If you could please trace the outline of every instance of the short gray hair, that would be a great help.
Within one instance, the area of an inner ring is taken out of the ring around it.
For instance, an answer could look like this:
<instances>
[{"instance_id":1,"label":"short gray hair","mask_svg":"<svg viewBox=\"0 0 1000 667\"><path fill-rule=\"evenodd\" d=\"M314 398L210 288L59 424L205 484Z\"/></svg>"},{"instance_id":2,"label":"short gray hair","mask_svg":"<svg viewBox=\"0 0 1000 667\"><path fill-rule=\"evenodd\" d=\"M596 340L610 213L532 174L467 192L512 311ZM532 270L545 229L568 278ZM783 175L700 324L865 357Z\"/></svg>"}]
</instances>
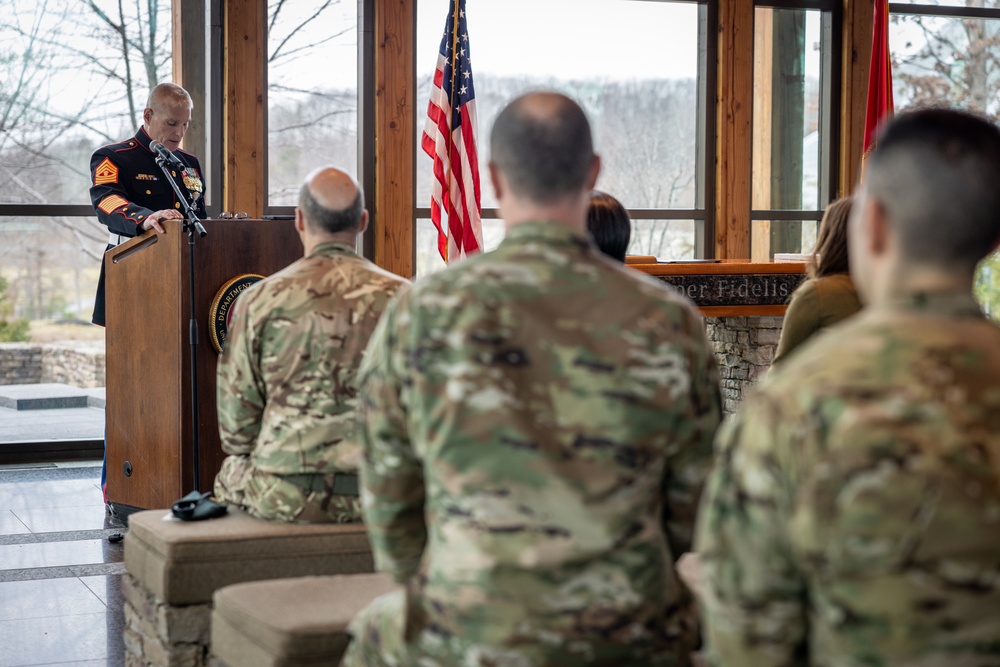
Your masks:
<instances>
[{"instance_id":1,"label":"short gray hair","mask_svg":"<svg viewBox=\"0 0 1000 667\"><path fill-rule=\"evenodd\" d=\"M526 99L532 97L531 93L516 99L501 112L494 123L491 135L491 160L505 176L513 192L537 203L551 203L584 188L594 157L593 145L590 125L582 108L570 98L556 93L547 93L555 102L553 111L545 115L533 114L527 107Z\"/></svg>"},{"instance_id":2,"label":"short gray hair","mask_svg":"<svg viewBox=\"0 0 1000 667\"><path fill-rule=\"evenodd\" d=\"M363 194L360 188L353 202L346 208L339 210L328 209L319 203L306 183L301 188L299 198L298 207L307 223L317 230L333 233L356 230L360 228L362 218L364 210L364 201Z\"/></svg>"}]
</instances>

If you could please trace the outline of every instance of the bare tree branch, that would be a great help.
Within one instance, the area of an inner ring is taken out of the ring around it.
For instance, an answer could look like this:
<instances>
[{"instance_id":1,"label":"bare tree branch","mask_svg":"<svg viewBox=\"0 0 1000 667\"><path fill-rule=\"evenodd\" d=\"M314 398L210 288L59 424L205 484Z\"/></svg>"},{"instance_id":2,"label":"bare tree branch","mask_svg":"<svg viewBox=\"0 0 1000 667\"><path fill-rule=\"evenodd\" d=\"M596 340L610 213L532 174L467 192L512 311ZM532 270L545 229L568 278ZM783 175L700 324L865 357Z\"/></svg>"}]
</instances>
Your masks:
<instances>
[{"instance_id":1,"label":"bare tree branch","mask_svg":"<svg viewBox=\"0 0 1000 667\"><path fill-rule=\"evenodd\" d=\"M311 21L315 19L334 3L334 0L326 0L311 16L301 22L291 30L273 50L268 58L268 63L273 62L282 56L281 51L291 38L306 26ZM279 8L283 3L279 3ZM339 4L339 0L335 1Z\"/></svg>"}]
</instances>

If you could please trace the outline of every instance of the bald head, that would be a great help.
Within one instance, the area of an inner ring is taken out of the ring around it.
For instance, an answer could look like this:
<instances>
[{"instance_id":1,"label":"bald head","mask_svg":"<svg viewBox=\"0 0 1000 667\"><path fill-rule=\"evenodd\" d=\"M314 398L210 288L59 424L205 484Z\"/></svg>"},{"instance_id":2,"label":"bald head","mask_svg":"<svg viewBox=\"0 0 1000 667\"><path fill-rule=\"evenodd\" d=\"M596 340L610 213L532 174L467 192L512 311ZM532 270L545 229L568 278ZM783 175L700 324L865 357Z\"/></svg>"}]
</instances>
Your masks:
<instances>
[{"instance_id":1,"label":"bald head","mask_svg":"<svg viewBox=\"0 0 1000 667\"><path fill-rule=\"evenodd\" d=\"M587 183L589 172L595 159L590 126L585 114L576 102L562 94L550 92L533 92L515 99L497 117L491 133L491 162L505 177L513 193L538 204L548 204L589 189Z\"/></svg>"},{"instance_id":2,"label":"bald head","mask_svg":"<svg viewBox=\"0 0 1000 667\"><path fill-rule=\"evenodd\" d=\"M363 194L355 180L348 173L333 167L324 167L311 172L301 189L298 207L306 223L313 231L331 234L359 230L361 226L364 204Z\"/></svg>"},{"instance_id":3,"label":"bald head","mask_svg":"<svg viewBox=\"0 0 1000 667\"><path fill-rule=\"evenodd\" d=\"M175 108L180 108L193 109L193 100L186 90L180 86L172 83L161 83L154 87L150 92L147 102L146 107L157 113L163 112L168 109Z\"/></svg>"},{"instance_id":4,"label":"bald head","mask_svg":"<svg viewBox=\"0 0 1000 667\"><path fill-rule=\"evenodd\" d=\"M940 267L945 269L969 271L994 248L1000 237L1000 129L988 120L970 113L944 109L927 109L899 115L880 135L867 167L862 196L880 206L898 242L903 259L909 263Z\"/></svg>"}]
</instances>

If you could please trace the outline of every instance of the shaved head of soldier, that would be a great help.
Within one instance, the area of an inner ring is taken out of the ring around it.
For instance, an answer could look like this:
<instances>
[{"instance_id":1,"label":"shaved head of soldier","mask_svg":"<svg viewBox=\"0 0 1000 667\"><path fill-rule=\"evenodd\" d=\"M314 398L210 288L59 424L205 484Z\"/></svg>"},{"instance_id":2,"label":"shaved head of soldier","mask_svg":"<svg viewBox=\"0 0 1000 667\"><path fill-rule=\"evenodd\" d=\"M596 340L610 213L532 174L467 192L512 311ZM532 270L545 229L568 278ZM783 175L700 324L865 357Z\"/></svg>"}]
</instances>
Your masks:
<instances>
[{"instance_id":1,"label":"shaved head of soldier","mask_svg":"<svg viewBox=\"0 0 1000 667\"><path fill-rule=\"evenodd\" d=\"M143 128L152 140L159 142L172 151L179 148L191 120L193 105L192 99L185 89L173 83L160 83L151 90L143 114Z\"/></svg>"},{"instance_id":2,"label":"shaved head of soldier","mask_svg":"<svg viewBox=\"0 0 1000 667\"><path fill-rule=\"evenodd\" d=\"M491 154L491 175L498 190L505 186L513 197L541 206L548 206L567 199L581 199L585 210L599 167L599 160L594 153L590 125L582 108L570 98L555 92L534 92L517 98L500 113L493 125L490 142ZM500 182L498 187L495 172L499 172Z\"/></svg>"},{"instance_id":3,"label":"shaved head of soldier","mask_svg":"<svg viewBox=\"0 0 1000 667\"><path fill-rule=\"evenodd\" d=\"M971 284L977 263L995 249L1000 241L1000 129L990 121L971 113L942 109L930 109L901 114L882 131L867 164L863 186L851 217L849 238L851 274L861 294L869 301L900 281L923 282L935 278Z\"/></svg>"},{"instance_id":4,"label":"shaved head of soldier","mask_svg":"<svg viewBox=\"0 0 1000 667\"><path fill-rule=\"evenodd\" d=\"M300 191L297 213L299 223L313 235L326 237L334 235L340 235L352 237L363 230L367 222L363 193L354 178L344 171L334 167L323 167L312 172L307 178Z\"/></svg>"}]
</instances>

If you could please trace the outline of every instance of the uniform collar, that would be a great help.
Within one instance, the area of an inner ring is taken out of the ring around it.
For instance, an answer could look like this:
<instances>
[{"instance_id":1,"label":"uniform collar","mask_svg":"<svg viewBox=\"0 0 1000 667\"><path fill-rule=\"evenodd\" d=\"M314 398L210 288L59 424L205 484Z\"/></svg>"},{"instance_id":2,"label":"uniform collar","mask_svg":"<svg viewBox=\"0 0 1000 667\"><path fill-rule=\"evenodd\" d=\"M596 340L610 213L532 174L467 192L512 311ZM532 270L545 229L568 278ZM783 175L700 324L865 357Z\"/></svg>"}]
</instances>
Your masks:
<instances>
[{"instance_id":1,"label":"uniform collar","mask_svg":"<svg viewBox=\"0 0 1000 667\"><path fill-rule=\"evenodd\" d=\"M134 137L137 142L141 145L148 151L152 153L150 146L152 140L146 132L143 126L140 126Z\"/></svg>"},{"instance_id":2,"label":"uniform collar","mask_svg":"<svg viewBox=\"0 0 1000 667\"><path fill-rule=\"evenodd\" d=\"M358 256L357 252L354 246L348 244L337 242L327 242L316 246L310 256L322 256L327 258L331 258L340 255Z\"/></svg>"},{"instance_id":3,"label":"uniform collar","mask_svg":"<svg viewBox=\"0 0 1000 667\"><path fill-rule=\"evenodd\" d=\"M938 292L919 291L906 293L890 297L885 303L885 307L892 310L932 314L955 318L964 317L974 317L981 318L985 317L979 304L971 293L966 291L949 291Z\"/></svg>"},{"instance_id":4,"label":"uniform collar","mask_svg":"<svg viewBox=\"0 0 1000 667\"><path fill-rule=\"evenodd\" d=\"M553 222L538 221L518 224L507 230L504 240L501 245L505 245L538 242L549 244L575 246L582 249L591 247L592 243L586 234L562 224Z\"/></svg>"}]
</instances>

